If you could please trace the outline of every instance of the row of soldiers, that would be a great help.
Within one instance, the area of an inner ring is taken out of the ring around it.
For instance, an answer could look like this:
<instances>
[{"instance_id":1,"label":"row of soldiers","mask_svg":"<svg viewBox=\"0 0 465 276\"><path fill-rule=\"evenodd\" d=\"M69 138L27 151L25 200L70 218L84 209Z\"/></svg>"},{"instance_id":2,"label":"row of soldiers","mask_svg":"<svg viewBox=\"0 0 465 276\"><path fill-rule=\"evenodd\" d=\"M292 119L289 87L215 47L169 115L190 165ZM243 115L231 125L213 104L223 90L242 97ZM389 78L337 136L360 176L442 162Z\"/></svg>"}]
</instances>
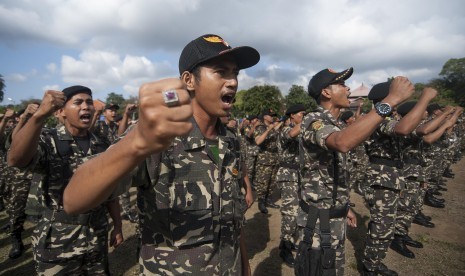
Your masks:
<instances>
[{"instance_id":1,"label":"row of soldiers","mask_svg":"<svg viewBox=\"0 0 465 276\"><path fill-rule=\"evenodd\" d=\"M430 102L437 93L434 89L425 89L420 100L421 109L414 110L419 101L408 101L400 104L371 137L349 152L343 166L347 166L345 180L348 186L363 196L371 215L366 241L363 261L365 274L397 275L382 263L389 247L407 258L415 258L414 254L407 246L422 248L422 243L411 238L408 231L412 222L427 227L434 227L431 217L424 214L422 208L424 204L436 208L445 208L445 200L436 196L446 191L444 177L454 177L449 165L459 159L465 143L463 137L465 127L462 107L442 106L436 103L424 104ZM296 248L296 243L298 239L296 218L300 200L299 187L301 180L301 171L305 166L302 159L303 149L299 150L301 122L307 111L305 105L300 104L289 107L281 119L272 109L266 109L258 116L245 117L236 128L242 138L243 146L247 148L247 160L249 176L257 195L259 210L264 214L268 213L267 207L277 207L270 199L272 193L278 188L282 201L281 212L282 216L280 254L286 264L294 266L295 260L291 250ZM350 110L342 112L337 120L338 126L342 129L360 119L362 102L354 112ZM386 97L390 86L390 81L374 86L368 97L375 105ZM404 129L401 120L412 121L412 109L415 123ZM236 121L230 120L229 127L234 128Z\"/></svg>"}]
</instances>

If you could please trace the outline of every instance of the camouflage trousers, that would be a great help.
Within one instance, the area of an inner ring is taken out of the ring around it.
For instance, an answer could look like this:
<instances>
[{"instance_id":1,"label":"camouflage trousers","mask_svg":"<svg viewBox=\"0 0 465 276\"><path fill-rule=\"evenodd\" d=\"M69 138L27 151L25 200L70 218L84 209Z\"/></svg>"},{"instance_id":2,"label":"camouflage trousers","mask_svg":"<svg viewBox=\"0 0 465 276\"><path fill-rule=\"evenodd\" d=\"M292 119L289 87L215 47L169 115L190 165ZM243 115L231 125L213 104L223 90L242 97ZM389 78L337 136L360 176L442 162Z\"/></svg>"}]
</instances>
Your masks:
<instances>
[{"instance_id":1,"label":"camouflage trousers","mask_svg":"<svg viewBox=\"0 0 465 276\"><path fill-rule=\"evenodd\" d=\"M368 203L370 211L370 221L368 225L368 230L362 263L368 270L372 271L377 269L385 257L389 246L394 236L396 217L397 207L399 199L399 192L394 190L378 186L372 186L372 188L365 191L365 201Z\"/></svg>"},{"instance_id":2,"label":"camouflage trousers","mask_svg":"<svg viewBox=\"0 0 465 276\"><path fill-rule=\"evenodd\" d=\"M252 186L253 187L255 188L255 178L256 164L257 156L252 156L248 155L247 158L246 164L248 172L248 176Z\"/></svg>"},{"instance_id":3,"label":"camouflage trousers","mask_svg":"<svg viewBox=\"0 0 465 276\"><path fill-rule=\"evenodd\" d=\"M256 167L255 179L254 180L257 197L260 201L266 198L276 189L276 174L278 169L278 165L271 165L257 164Z\"/></svg>"},{"instance_id":4,"label":"camouflage trousers","mask_svg":"<svg viewBox=\"0 0 465 276\"><path fill-rule=\"evenodd\" d=\"M336 275L344 276L345 260L345 239L347 227L346 218L335 218L330 220L331 244L331 248L336 250L336 261L335 259ZM313 238L312 249L320 249L320 223L318 218L316 223ZM298 218L299 234L299 240L303 240L303 235L307 217L303 219L300 213Z\"/></svg>"},{"instance_id":5,"label":"camouflage trousers","mask_svg":"<svg viewBox=\"0 0 465 276\"><path fill-rule=\"evenodd\" d=\"M54 215L49 215L48 210L44 213L33 232L32 237L33 252L36 263L36 271L38 275L109 275L108 258L108 226L105 209L97 212L93 212L89 223L85 225L60 222L60 219L54 219Z\"/></svg>"},{"instance_id":6,"label":"camouflage trousers","mask_svg":"<svg viewBox=\"0 0 465 276\"><path fill-rule=\"evenodd\" d=\"M19 169L10 167L6 168L7 173L7 177L5 179L9 188L9 194L6 201L7 201L6 210L9 217L10 227L10 235L15 236L20 235L23 231L23 226L26 219L26 215L25 211L30 187L32 174L25 174L21 173Z\"/></svg>"},{"instance_id":7,"label":"camouflage trousers","mask_svg":"<svg viewBox=\"0 0 465 276\"><path fill-rule=\"evenodd\" d=\"M280 208L281 214L281 240L295 242L297 231L297 212L299 207L298 186L298 182L292 181L287 182L278 182L281 190L281 197L282 203Z\"/></svg>"},{"instance_id":8,"label":"camouflage trousers","mask_svg":"<svg viewBox=\"0 0 465 276\"><path fill-rule=\"evenodd\" d=\"M420 182L419 181L406 178L406 190L401 191L398 205L397 209L397 213L395 227L395 234L403 236L408 234L408 231L410 227L414 217L418 212L420 207L421 207L419 202L421 194Z\"/></svg>"}]
</instances>

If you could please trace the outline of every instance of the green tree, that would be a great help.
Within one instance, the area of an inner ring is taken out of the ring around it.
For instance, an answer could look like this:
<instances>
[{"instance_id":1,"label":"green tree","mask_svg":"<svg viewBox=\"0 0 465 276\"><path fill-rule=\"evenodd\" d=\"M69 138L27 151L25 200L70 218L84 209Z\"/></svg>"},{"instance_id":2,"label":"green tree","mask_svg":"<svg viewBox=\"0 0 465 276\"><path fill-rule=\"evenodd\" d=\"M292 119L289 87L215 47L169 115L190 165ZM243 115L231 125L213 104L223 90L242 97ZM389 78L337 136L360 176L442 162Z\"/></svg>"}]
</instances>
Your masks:
<instances>
[{"instance_id":1,"label":"green tree","mask_svg":"<svg viewBox=\"0 0 465 276\"><path fill-rule=\"evenodd\" d=\"M106 103L110 103L119 105L121 107L125 106L124 105L125 100L122 94L117 94L113 92L112 92L110 93L109 93L106 99Z\"/></svg>"},{"instance_id":2,"label":"green tree","mask_svg":"<svg viewBox=\"0 0 465 276\"><path fill-rule=\"evenodd\" d=\"M4 98L4 89L6 86L2 75L0 73L0 102L2 102Z\"/></svg>"},{"instance_id":3,"label":"green tree","mask_svg":"<svg viewBox=\"0 0 465 276\"><path fill-rule=\"evenodd\" d=\"M439 75L443 77L443 81L444 91L450 91L454 96L455 101L461 106L465 106L465 58L461 58L457 59L450 59L444 64L442 69Z\"/></svg>"},{"instance_id":4,"label":"green tree","mask_svg":"<svg viewBox=\"0 0 465 276\"><path fill-rule=\"evenodd\" d=\"M286 109L291 106L297 104L303 104L307 106L307 111L311 111L315 109L316 109L317 105L315 101L312 97L310 97L306 91L303 86L293 85L292 85L287 96L285 98L285 107Z\"/></svg>"},{"instance_id":5,"label":"green tree","mask_svg":"<svg viewBox=\"0 0 465 276\"><path fill-rule=\"evenodd\" d=\"M258 86L255 86L249 89L241 95L242 105L242 116L247 115L260 115L265 108L269 108L275 111L280 114L284 113L283 112L283 106L284 100L282 94L277 86L269 85L262 85Z\"/></svg>"}]
</instances>

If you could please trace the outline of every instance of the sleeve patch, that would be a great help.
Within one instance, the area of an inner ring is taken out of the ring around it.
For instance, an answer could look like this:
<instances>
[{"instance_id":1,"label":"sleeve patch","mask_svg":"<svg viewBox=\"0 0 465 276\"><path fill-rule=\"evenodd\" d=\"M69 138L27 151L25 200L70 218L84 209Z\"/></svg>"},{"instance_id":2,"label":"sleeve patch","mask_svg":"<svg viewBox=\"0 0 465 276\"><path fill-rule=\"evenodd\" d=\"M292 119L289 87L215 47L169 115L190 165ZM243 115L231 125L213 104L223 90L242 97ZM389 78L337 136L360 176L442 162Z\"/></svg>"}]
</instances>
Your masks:
<instances>
[{"instance_id":1,"label":"sleeve patch","mask_svg":"<svg viewBox=\"0 0 465 276\"><path fill-rule=\"evenodd\" d=\"M322 121L320 120L316 121L311 124L312 129L315 130L321 130L319 129L323 128L324 125Z\"/></svg>"}]
</instances>

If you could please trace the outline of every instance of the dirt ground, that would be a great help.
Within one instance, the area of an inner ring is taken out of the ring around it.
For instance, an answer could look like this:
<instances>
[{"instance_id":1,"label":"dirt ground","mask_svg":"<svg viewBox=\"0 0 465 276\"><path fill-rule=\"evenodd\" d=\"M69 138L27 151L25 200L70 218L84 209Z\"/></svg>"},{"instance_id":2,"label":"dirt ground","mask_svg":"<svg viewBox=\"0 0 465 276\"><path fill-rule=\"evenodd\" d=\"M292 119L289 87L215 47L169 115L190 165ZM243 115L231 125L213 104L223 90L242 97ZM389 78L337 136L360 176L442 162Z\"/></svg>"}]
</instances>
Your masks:
<instances>
[{"instance_id":1,"label":"dirt ground","mask_svg":"<svg viewBox=\"0 0 465 276\"><path fill-rule=\"evenodd\" d=\"M416 259L408 259L389 249L385 262L387 266L395 270L401 275L465 275L465 216L463 210L465 210L465 158L452 166L455 175L455 179L448 179L447 187L449 191L443 192L443 196L446 200L446 207L442 209L437 209L425 206L423 212L428 215L432 216L435 228L426 228L412 223L409 236L424 243L424 249L410 248L416 255ZM253 275L293 275L293 269L283 264L279 256L280 214L278 209L269 209L270 213L266 215L259 213L256 203L246 213L247 220L245 231L248 244L248 252ZM359 260L363 247L369 216L368 211L359 195L353 193L351 201L355 203L354 209L358 218L358 228L348 230L346 245L346 275L360 275L361 265ZM30 235L35 224L26 221L26 230L23 234L26 250L25 254L16 260L10 260L7 255L10 248L9 238L5 232L0 233L0 275L34 275L34 262L32 258ZM138 269L136 251L135 225L124 220L123 228L126 241L118 249L110 251L110 268L113 275L138 275ZM7 222L7 218L5 212L0 212L0 226Z\"/></svg>"}]
</instances>

